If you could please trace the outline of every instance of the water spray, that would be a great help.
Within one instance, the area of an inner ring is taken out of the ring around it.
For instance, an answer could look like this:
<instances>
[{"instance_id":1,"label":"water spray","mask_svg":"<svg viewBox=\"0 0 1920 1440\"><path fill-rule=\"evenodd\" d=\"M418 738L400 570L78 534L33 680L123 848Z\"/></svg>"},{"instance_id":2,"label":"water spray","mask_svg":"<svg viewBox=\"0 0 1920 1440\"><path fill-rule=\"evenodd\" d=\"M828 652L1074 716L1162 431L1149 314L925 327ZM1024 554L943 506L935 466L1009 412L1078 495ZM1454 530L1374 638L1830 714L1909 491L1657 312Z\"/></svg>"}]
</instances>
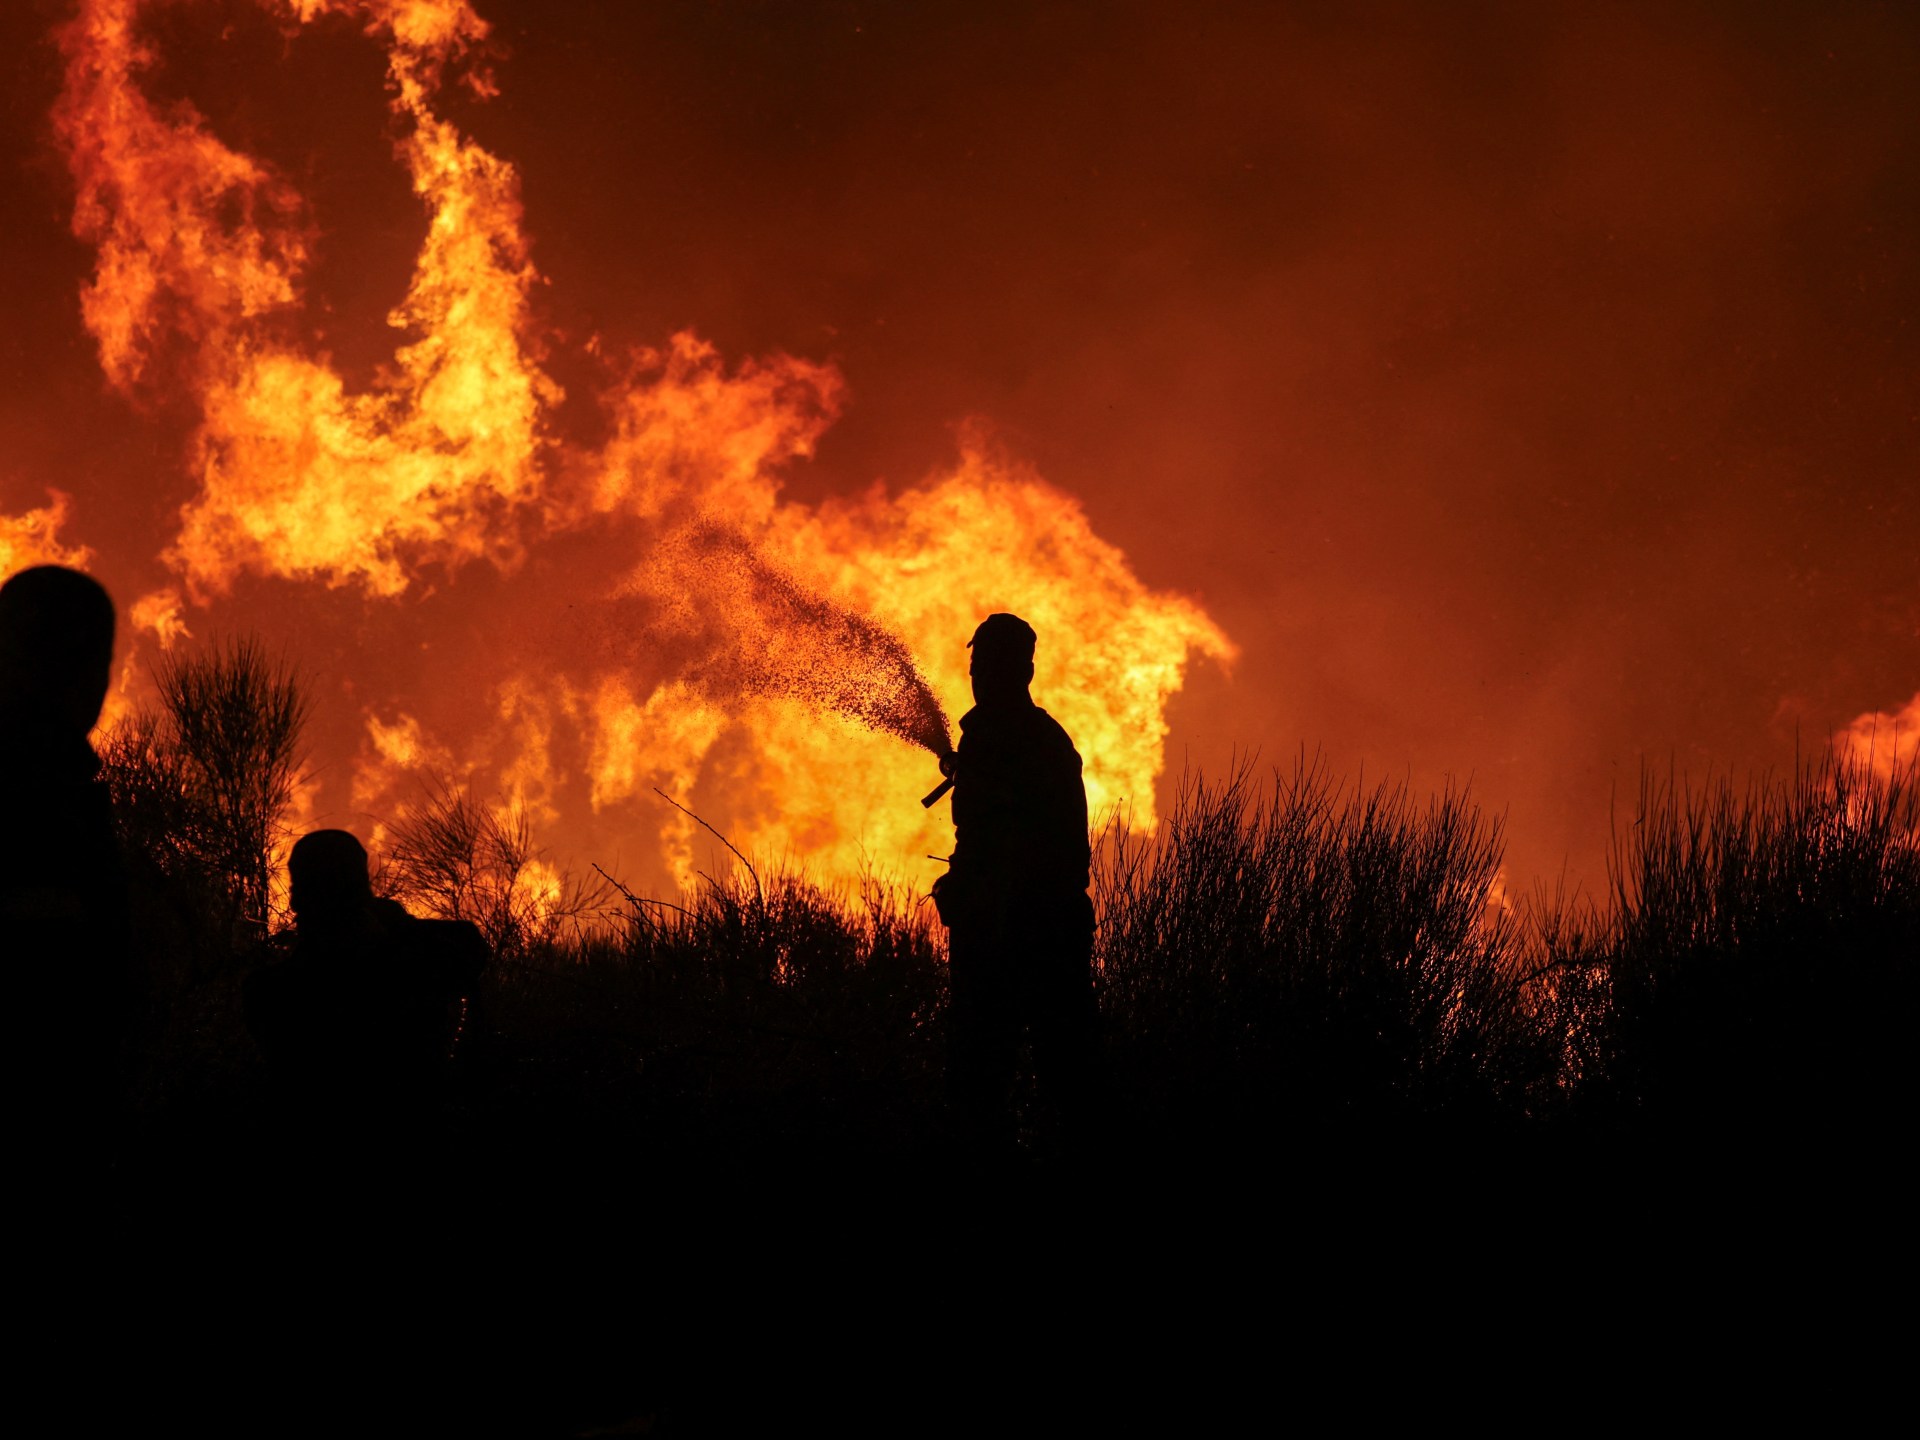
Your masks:
<instances>
[{"instance_id":1,"label":"water spray","mask_svg":"<svg viewBox=\"0 0 1920 1440\"><path fill-rule=\"evenodd\" d=\"M920 802L929 809L953 788L956 758L948 718L904 641L880 621L837 602L767 559L740 532L711 522L690 528L660 545L644 575L657 595L674 595L677 604L666 614L699 636L703 654L682 673L696 688L719 699L750 695L786 698L841 715L869 729L892 735L928 751L938 760L944 781Z\"/></svg>"}]
</instances>

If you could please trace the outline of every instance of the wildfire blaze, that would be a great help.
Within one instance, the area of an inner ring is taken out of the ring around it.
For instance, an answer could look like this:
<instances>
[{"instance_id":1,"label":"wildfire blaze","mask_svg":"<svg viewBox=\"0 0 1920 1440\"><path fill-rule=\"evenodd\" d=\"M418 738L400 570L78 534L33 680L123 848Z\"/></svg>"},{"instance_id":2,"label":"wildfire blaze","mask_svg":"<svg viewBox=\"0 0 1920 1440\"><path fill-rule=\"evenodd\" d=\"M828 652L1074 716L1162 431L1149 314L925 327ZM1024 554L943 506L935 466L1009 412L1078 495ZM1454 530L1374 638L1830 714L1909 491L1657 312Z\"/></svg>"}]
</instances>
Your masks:
<instances>
[{"instance_id":1,"label":"wildfire blaze","mask_svg":"<svg viewBox=\"0 0 1920 1440\"><path fill-rule=\"evenodd\" d=\"M426 653L503 612L551 616L543 641L487 645L485 676L374 665L344 677L359 698L363 739L327 804L390 817L432 776L483 789L560 838L656 836L671 873L685 880L696 861L691 819L657 802L655 788L716 808L742 850L782 855L832 877L875 866L895 874L946 841L946 820L915 805L966 695L964 640L985 613L1017 610L1042 636L1037 695L1079 741L1094 811L1130 804L1136 825L1151 826L1169 704L1194 656L1230 662L1234 646L1196 602L1142 585L1122 551L1096 537L1079 504L973 435L955 467L915 487L805 504L782 495L782 469L807 460L846 402L834 368L784 354L732 364L691 332L617 362L599 398L606 438L594 446L567 439L553 420L565 396L551 374L519 175L448 119L449 86L489 98L488 23L464 0L260 0L288 28L351 23L383 49L396 155L423 210L424 232L404 299L387 316L399 343L370 386L356 388L301 327L318 223L287 176L224 143L190 104L155 102L142 83L159 60L141 28L144 0L86 0L59 37L67 74L55 126L77 185L72 227L98 256L81 307L108 382L134 399L186 393L197 415L186 457L196 486L161 554L178 581L130 604L141 643L172 644L200 622L241 623L221 608L242 576L321 588L420 617L408 636ZM56 544L62 500L0 528L3 557L85 558ZM488 599L461 605L474 564L489 570Z\"/></svg>"},{"instance_id":2,"label":"wildfire blaze","mask_svg":"<svg viewBox=\"0 0 1920 1440\"><path fill-rule=\"evenodd\" d=\"M466 5L333 4L325 0L287 0L277 7L302 24L332 12L357 18L387 43L392 106L406 129L399 151L427 213L427 231L410 291L388 322L408 337L377 392L352 395L330 365L291 346L276 319L297 307L309 249L302 205L288 182L218 141L190 108L163 115L140 91L140 74L156 58L135 38L140 0L88 3L63 36L69 75L57 122L77 179L76 232L99 247L99 263L82 305L110 382L130 391L155 371L158 352L180 344L203 417L191 455L201 485L166 556L197 598L223 591L239 569L362 587L375 596L399 595L420 562L501 555L511 509L537 498L540 411L559 397L528 351L528 291L533 282L512 168L464 139L430 108L445 62L459 59L486 28Z\"/></svg>"},{"instance_id":3,"label":"wildfire blaze","mask_svg":"<svg viewBox=\"0 0 1920 1440\"><path fill-rule=\"evenodd\" d=\"M1920 389L1920 144L1910 93L1920 51L1913 7L1629 1L1597 7L1038 6L546 0L20 0L2 7L9 384L0 390L0 569L54 559L91 567L122 602L123 714L165 649L254 633L302 666L313 702L307 817L375 838L438 780L527 821L551 852L656 889L725 852L654 790L686 802L741 845L843 873L869 863L924 881L949 839L925 745L968 704L964 640L985 612L1015 609L1040 630L1036 695L1076 736L1096 809L1170 794L1165 768L1318 751L1334 773L1460 784L1505 817L1511 886L1606 890L1610 828L1636 772L1778 774L1822 735L1882 769L1910 752L1920 624L1913 462Z\"/></svg>"}]
</instances>

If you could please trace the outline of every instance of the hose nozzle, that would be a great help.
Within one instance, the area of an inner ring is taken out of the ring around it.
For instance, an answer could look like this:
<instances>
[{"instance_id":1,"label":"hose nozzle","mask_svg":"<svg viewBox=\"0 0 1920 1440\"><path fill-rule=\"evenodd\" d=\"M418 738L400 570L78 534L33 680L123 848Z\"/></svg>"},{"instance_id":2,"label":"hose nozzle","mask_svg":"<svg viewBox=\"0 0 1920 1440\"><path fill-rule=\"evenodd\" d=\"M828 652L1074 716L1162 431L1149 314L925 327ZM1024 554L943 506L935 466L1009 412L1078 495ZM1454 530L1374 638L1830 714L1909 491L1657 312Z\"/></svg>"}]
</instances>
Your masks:
<instances>
[{"instance_id":1,"label":"hose nozzle","mask_svg":"<svg viewBox=\"0 0 1920 1440\"><path fill-rule=\"evenodd\" d=\"M922 807L929 809L953 788L956 756L950 751L938 758L941 772L946 778L932 791L921 800Z\"/></svg>"}]
</instances>

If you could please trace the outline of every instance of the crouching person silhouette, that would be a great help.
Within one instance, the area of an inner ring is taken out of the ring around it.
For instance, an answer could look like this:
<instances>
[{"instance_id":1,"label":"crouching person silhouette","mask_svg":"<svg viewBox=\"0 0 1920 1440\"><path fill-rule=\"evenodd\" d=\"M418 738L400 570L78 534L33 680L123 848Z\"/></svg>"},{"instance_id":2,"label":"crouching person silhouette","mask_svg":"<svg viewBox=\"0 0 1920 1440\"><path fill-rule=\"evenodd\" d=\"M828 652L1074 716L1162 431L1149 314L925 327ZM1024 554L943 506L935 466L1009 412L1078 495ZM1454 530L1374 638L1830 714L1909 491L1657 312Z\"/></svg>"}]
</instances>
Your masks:
<instances>
[{"instance_id":1,"label":"crouching person silhouette","mask_svg":"<svg viewBox=\"0 0 1920 1440\"><path fill-rule=\"evenodd\" d=\"M24 1161L21 1170L57 1184L99 1170L113 1153L124 1116L136 1005L130 951L128 889L99 760L88 739L108 692L115 628L114 604L96 580L58 565L21 570L0 586L0 938L16 1020L8 1047L17 1111L10 1140L55 1169Z\"/></svg>"},{"instance_id":2,"label":"crouching person silhouette","mask_svg":"<svg viewBox=\"0 0 1920 1440\"><path fill-rule=\"evenodd\" d=\"M1094 918L1088 888L1090 859L1087 807L1080 757L1064 728L1030 698L1036 633L1017 616L998 612L982 622L970 643L974 707L961 721L962 737L952 762L955 845L949 870L934 886L934 899L949 933L948 1097L963 1136L985 1158L1009 1156L1017 1143L1013 1085L1022 1037L1029 1039L1040 1099L1058 1121L1068 1148L1085 1144L1094 1094L1097 1022L1091 975Z\"/></svg>"},{"instance_id":3,"label":"crouching person silhouette","mask_svg":"<svg viewBox=\"0 0 1920 1440\"><path fill-rule=\"evenodd\" d=\"M407 1144L428 1119L445 1075L463 1003L489 960L487 944L471 923L417 920L398 903L372 894L367 853L353 834L325 829L301 837L288 857L295 928L281 943L286 955L249 975L245 995L248 1023L293 1120L344 1145Z\"/></svg>"}]
</instances>

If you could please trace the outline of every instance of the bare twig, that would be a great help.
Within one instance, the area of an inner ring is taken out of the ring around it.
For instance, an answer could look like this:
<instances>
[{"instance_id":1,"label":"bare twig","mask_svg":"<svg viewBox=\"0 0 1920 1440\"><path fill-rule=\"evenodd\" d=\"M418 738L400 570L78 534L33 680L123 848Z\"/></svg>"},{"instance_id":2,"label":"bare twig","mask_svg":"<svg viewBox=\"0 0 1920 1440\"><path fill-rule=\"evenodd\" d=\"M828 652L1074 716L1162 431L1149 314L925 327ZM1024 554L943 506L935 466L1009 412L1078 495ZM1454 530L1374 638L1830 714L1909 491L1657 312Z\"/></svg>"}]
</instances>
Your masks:
<instances>
[{"instance_id":1,"label":"bare twig","mask_svg":"<svg viewBox=\"0 0 1920 1440\"><path fill-rule=\"evenodd\" d=\"M764 910L764 894L757 872L744 854L723 834L697 814L666 794L657 787L653 787L655 793L714 835L738 858L753 880L759 905Z\"/></svg>"},{"instance_id":2,"label":"bare twig","mask_svg":"<svg viewBox=\"0 0 1920 1440\"><path fill-rule=\"evenodd\" d=\"M676 911L690 919L695 918L691 911L675 903L655 898L638 896L595 862L591 867L602 876L632 906L652 905Z\"/></svg>"}]
</instances>

